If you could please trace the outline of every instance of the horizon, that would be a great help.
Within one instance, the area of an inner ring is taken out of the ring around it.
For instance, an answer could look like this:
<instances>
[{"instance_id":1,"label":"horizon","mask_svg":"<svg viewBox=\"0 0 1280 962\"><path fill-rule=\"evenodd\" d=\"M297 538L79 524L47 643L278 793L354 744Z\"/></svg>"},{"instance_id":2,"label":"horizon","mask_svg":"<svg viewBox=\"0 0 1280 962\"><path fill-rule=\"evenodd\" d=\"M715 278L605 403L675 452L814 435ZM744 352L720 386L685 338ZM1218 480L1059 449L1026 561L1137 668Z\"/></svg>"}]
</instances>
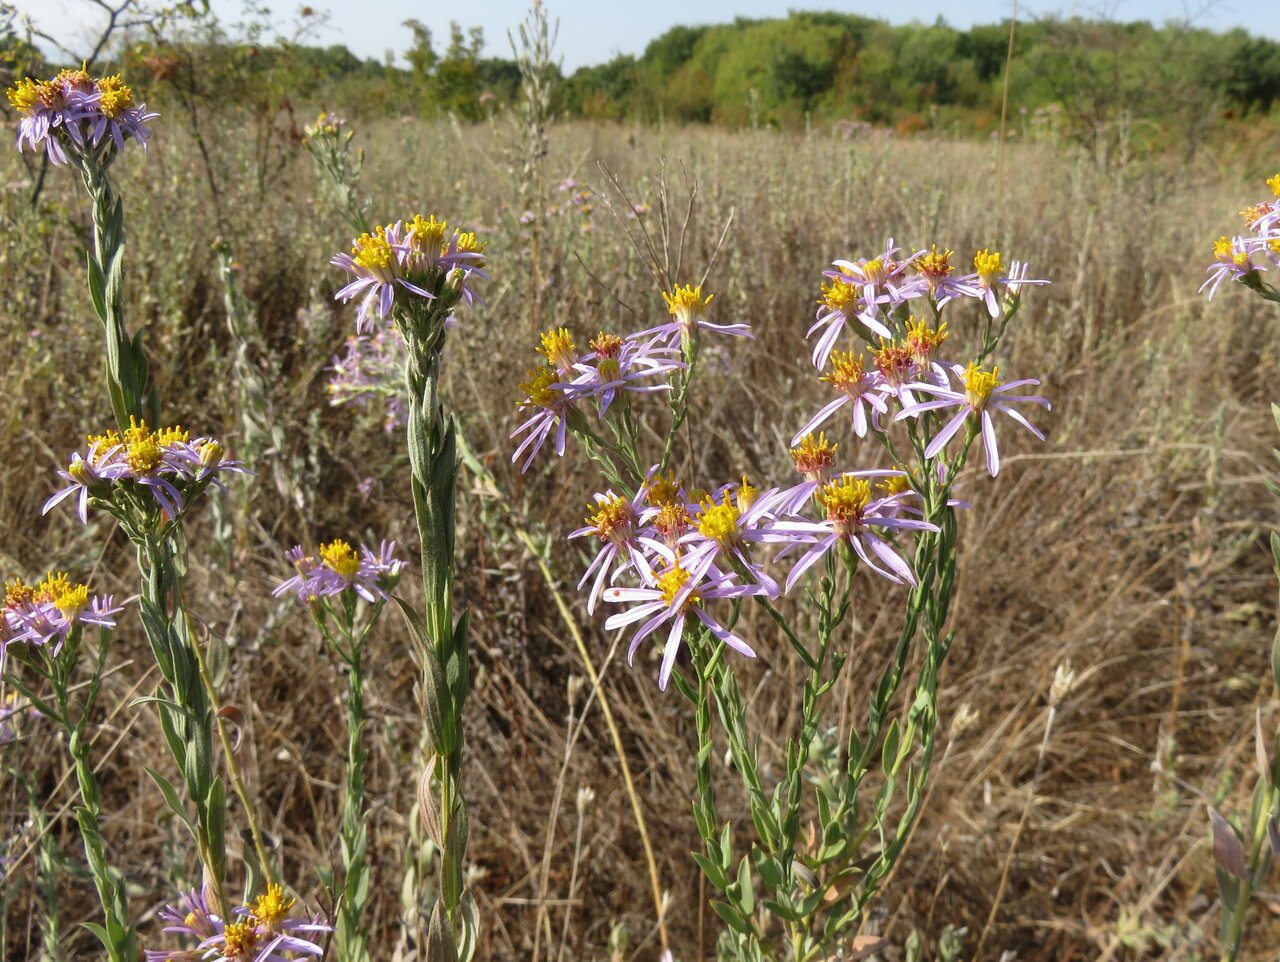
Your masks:
<instances>
[{"instance_id":1,"label":"horizon","mask_svg":"<svg viewBox=\"0 0 1280 962\"><path fill-rule=\"evenodd\" d=\"M553 27L560 22L553 54L567 76L581 67L606 63L618 56L640 56L649 43L674 27L731 23L735 18L764 19L785 18L790 11L833 11L864 16L897 25L942 21L957 30L1007 21L1012 8L1006 4L972 3L959 8L939 0L907 0L895 8L902 16L886 17L877 11L852 9L856 4L795 5L794 0L703 0L693 13L689 5L667 0L656 0L641 7L610 7L579 3L545 4ZM385 0L372 6L385 17L369 17L368 9L312 7L320 16L308 22L312 31L301 40L312 47L345 46L359 58L385 61L389 55L402 67L413 37L403 21L416 18L431 30L433 46L442 50L448 43L452 19L465 30L479 25L484 31L483 56L509 58L512 53L508 35L514 38L530 7L524 0L477 0L468 7L471 23L438 3L423 11L413 0ZM1267 16L1258 0L1210 3L1193 12L1176 0L1122 0L1103 10L1079 4L1018 6L1018 19L1021 23L1057 16L1126 22L1147 21L1159 27L1171 21L1223 33L1240 27L1257 36L1280 40L1280 20ZM15 8L45 34L65 38L66 54L88 49L106 19L103 10L91 0L17 0ZM243 4L229 0L211 0L211 8L229 30L243 24ZM276 38L288 37L294 25L301 23L297 12L271 16ZM600 36L629 38L601 54ZM41 42L47 56L60 54Z\"/></svg>"}]
</instances>

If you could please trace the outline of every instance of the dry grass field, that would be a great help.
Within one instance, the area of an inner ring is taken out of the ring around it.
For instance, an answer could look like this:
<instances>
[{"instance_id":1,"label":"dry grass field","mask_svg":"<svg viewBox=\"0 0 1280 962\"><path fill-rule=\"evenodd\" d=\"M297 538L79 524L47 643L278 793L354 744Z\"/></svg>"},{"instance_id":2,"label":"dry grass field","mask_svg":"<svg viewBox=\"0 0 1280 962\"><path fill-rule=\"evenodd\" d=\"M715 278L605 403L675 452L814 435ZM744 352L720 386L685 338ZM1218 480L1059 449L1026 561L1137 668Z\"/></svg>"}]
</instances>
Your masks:
<instances>
[{"instance_id":1,"label":"dry grass field","mask_svg":"<svg viewBox=\"0 0 1280 962\"><path fill-rule=\"evenodd\" d=\"M350 120L367 157L362 183L376 219L429 210L490 236L487 303L463 315L449 345L448 390L469 442L509 501L460 475L458 596L473 609L474 687L466 721L472 872L485 928L479 959L512 960L543 959L606 959L612 927L624 923L636 958L658 957L655 917L643 852L614 751L556 596L568 602L620 728L670 902L666 923L677 959L706 958L719 921L701 905L691 813L693 717L675 690L660 693L643 651L632 669L574 590L587 554L562 536L579 524L596 472L577 452L519 475L509 463L519 389L540 328L563 324L583 338L601 328L659 322L663 302L623 231L636 225L603 170L609 170L658 236L664 195L674 214L667 240L687 281L711 264L712 320L750 322L758 335L713 357L695 402L701 442L676 454L690 475L788 480L786 443L822 397L805 342L821 272L833 258L871 254L889 235L910 246L997 247L1054 283L1027 292L1004 360L1054 400L1046 446L1012 435L999 479L968 469L954 644L941 684L943 739L922 820L870 923L900 960L914 931L931 960L948 925L968 928L963 957L1045 960L1215 959L1219 916L1206 805L1239 811L1253 786L1255 713L1270 731L1278 708L1266 669L1277 594L1264 534L1274 521L1271 403L1280 373L1280 325L1273 310L1235 285L1208 303L1197 293L1212 244L1275 171L1277 135L1193 163L1166 156L1103 168L1062 142L1009 143L1000 171L995 143L569 124L553 126L539 183L526 175L512 127ZM223 700L244 712L240 758L290 879L318 901L315 866L333 864L346 738L340 677L305 619L269 592L287 573L283 550L311 537L415 538L402 438L383 430L381 410L329 405L326 368L349 334L353 314L331 301L342 277L326 261L350 241L299 145L228 115L196 145L179 117L161 119L151 151L122 157L115 169L127 214L129 323L145 330L169 418L237 444L249 421L267 429L254 470L190 529L192 610L228 658ZM67 454L103 425L100 332L83 284L84 205L71 175L51 171L33 208L31 170L8 150L0 158L3 406L0 410L0 564L5 572L71 567L120 597L135 591L129 543L100 519L82 528L65 511L39 516ZM189 864L142 767L169 765L153 714L132 704L158 681L135 615L118 631L96 736L108 840L141 920L165 902ZM375 958L392 959L421 737L403 623L388 616L370 645L368 679ZM738 665L767 760L798 715L798 673L773 625L751 613L742 622L761 657ZM852 656L837 696L842 718L861 709L893 637L891 590L865 584L847 637ZM80 857L69 809L76 786L52 731L28 723L20 745L24 768L47 792L51 829L71 863ZM262 336L243 345L229 332L213 244L229 243ZM92 937L73 926L98 911L88 879L64 872L57 900L72 958L93 957ZM35 897L27 884L7 906L6 960L36 957ZM1246 958L1280 955L1280 888L1259 893ZM32 872L25 797L10 783L0 801L6 836L19 837L15 878ZM233 373L238 349L270 390L247 400ZM724 814L750 821L737 782L721 770ZM1049 684L1069 664L1076 682L1050 718ZM520 529L548 547L549 587ZM566 177L595 192L583 207L558 187ZM541 196L549 211L542 226L520 222ZM142 921L143 945L157 947L159 922Z\"/></svg>"}]
</instances>

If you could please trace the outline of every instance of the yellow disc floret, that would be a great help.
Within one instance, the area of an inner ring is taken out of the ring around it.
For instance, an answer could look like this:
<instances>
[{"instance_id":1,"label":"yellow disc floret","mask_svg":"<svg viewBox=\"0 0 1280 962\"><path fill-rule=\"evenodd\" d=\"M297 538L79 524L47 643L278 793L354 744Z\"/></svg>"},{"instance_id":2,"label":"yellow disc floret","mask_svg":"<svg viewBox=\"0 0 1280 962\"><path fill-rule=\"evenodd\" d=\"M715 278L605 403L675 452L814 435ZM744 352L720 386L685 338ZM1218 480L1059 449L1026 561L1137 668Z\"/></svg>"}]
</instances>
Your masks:
<instances>
[{"instance_id":1,"label":"yellow disc floret","mask_svg":"<svg viewBox=\"0 0 1280 962\"><path fill-rule=\"evenodd\" d=\"M904 470L903 474L890 476L877 484L877 488L889 496L901 495L913 492L909 475ZM897 470L903 470L900 466Z\"/></svg>"},{"instance_id":2,"label":"yellow disc floret","mask_svg":"<svg viewBox=\"0 0 1280 962\"><path fill-rule=\"evenodd\" d=\"M739 512L746 512L755 501L759 494L759 489L751 485L747 476L744 474L735 495L737 505Z\"/></svg>"},{"instance_id":3,"label":"yellow disc floret","mask_svg":"<svg viewBox=\"0 0 1280 962\"><path fill-rule=\"evenodd\" d=\"M973 263L982 287L991 287L999 278L1003 270L1001 255L998 251L993 252L988 249L983 249L974 255Z\"/></svg>"},{"instance_id":4,"label":"yellow disc floret","mask_svg":"<svg viewBox=\"0 0 1280 962\"><path fill-rule=\"evenodd\" d=\"M828 284L822 284L821 289L822 297L817 302L834 312L848 313L851 308L856 307L860 293L860 288L857 284L848 282L842 277L836 277Z\"/></svg>"},{"instance_id":5,"label":"yellow disc floret","mask_svg":"<svg viewBox=\"0 0 1280 962\"><path fill-rule=\"evenodd\" d=\"M935 243L931 248L929 253L918 258L913 264L916 273L926 279L931 291L936 291L939 285L954 269L949 260L955 253L949 249L939 253Z\"/></svg>"},{"instance_id":6,"label":"yellow disc floret","mask_svg":"<svg viewBox=\"0 0 1280 962\"><path fill-rule=\"evenodd\" d=\"M810 480L815 480L833 466L835 459L835 452L838 444L829 443L824 431L817 435L807 434L801 439L798 445L789 451L798 472Z\"/></svg>"},{"instance_id":7,"label":"yellow disc floret","mask_svg":"<svg viewBox=\"0 0 1280 962\"><path fill-rule=\"evenodd\" d=\"M25 584L21 578L15 578L5 583L5 596L4 600L6 608L18 608L28 603L34 599L36 593L34 588Z\"/></svg>"},{"instance_id":8,"label":"yellow disc floret","mask_svg":"<svg viewBox=\"0 0 1280 962\"><path fill-rule=\"evenodd\" d=\"M223 956L230 962L242 962L255 956L260 934L257 923L250 918L225 925L224 933Z\"/></svg>"},{"instance_id":9,"label":"yellow disc floret","mask_svg":"<svg viewBox=\"0 0 1280 962\"><path fill-rule=\"evenodd\" d=\"M1267 186L1272 190L1275 196L1280 197L1280 173L1278 173L1266 181Z\"/></svg>"},{"instance_id":10,"label":"yellow disc floret","mask_svg":"<svg viewBox=\"0 0 1280 962\"><path fill-rule=\"evenodd\" d=\"M946 322L942 322L937 329L930 329L924 319L917 321L913 316L908 319L906 326L907 330L906 343L911 348L915 362L919 364L925 364L946 338L948 333Z\"/></svg>"},{"instance_id":11,"label":"yellow disc floret","mask_svg":"<svg viewBox=\"0 0 1280 962\"><path fill-rule=\"evenodd\" d=\"M864 355L859 355L855 358L852 352L834 351L831 356L832 370L830 374L820 376L820 380L829 383L840 392L856 396L863 393L866 372L864 364L865 360Z\"/></svg>"},{"instance_id":12,"label":"yellow disc floret","mask_svg":"<svg viewBox=\"0 0 1280 962\"><path fill-rule=\"evenodd\" d=\"M963 376L966 389L966 396L969 403L975 408L980 410L984 408L993 390L999 385L998 374L998 367L993 367L990 372L986 371L971 361Z\"/></svg>"},{"instance_id":13,"label":"yellow disc floret","mask_svg":"<svg viewBox=\"0 0 1280 962\"><path fill-rule=\"evenodd\" d=\"M263 894L256 899L251 910L253 916L268 933L278 933L284 920L296 903L296 899L285 895L280 885L271 882Z\"/></svg>"},{"instance_id":14,"label":"yellow disc floret","mask_svg":"<svg viewBox=\"0 0 1280 962\"><path fill-rule=\"evenodd\" d=\"M688 285L681 286L677 285L671 292L662 291L662 295L670 314L678 318L683 314L687 315L701 312L704 307L713 299L714 293L703 297L701 285L695 287Z\"/></svg>"},{"instance_id":15,"label":"yellow disc floret","mask_svg":"<svg viewBox=\"0 0 1280 962\"><path fill-rule=\"evenodd\" d=\"M726 545L738 541L738 522L741 516L741 512L726 493L722 498L722 503L716 504L710 496L701 502L697 520L699 533L706 538L714 540Z\"/></svg>"},{"instance_id":16,"label":"yellow disc floret","mask_svg":"<svg viewBox=\"0 0 1280 962\"><path fill-rule=\"evenodd\" d=\"M569 370L577 360L576 346L568 329L563 327L543 332L540 336L540 345L537 350L553 365L560 370Z\"/></svg>"},{"instance_id":17,"label":"yellow disc floret","mask_svg":"<svg viewBox=\"0 0 1280 962\"><path fill-rule=\"evenodd\" d=\"M597 336L589 341L589 347L601 360L608 359L615 359L620 355L624 340L619 336L603 332L600 332Z\"/></svg>"},{"instance_id":18,"label":"yellow disc floret","mask_svg":"<svg viewBox=\"0 0 1280 962\"><path fill-rule=\"evenodd\" d=\"M111 119L116 119L127 109L133 106L134 100L131 88L124 84L120 75L114 75L101 78L97 82L97 88L100 95L100 107L104 115Z\"/></svg>"},{"instance_id":19,"label":"yellow disc floret","mask_svg":"<svg viewBox=\"0 0 1280 962\"><path fill-rule=\"evenodd\" d=\"M354 579L359 569L359 559L355 551L345 540L338 539L329 543L320 545L319 552L322 561L325 565L345 579L349 581Z\"/></svg>"},{"instance_id":20,"label":"yellow disc floret","mask_svg":"<svg viewBox=\"0 0 1280 962\"><path fill-rule=\"evenodd\" d=\"M586 522L602 540L625 541L629 539L632 532L636 514L631 502L621 496L610 494L604 501L594 502L586 518Z\"/></svg>"},{"instance_id":21,"label":"yellow disc floret","mask_svg":"<svg viewBox=\"0 0 1280 962\"><path fill-rule=\"evenodd\" d=\"M861 268L865 285L880 285L884 283L894 266L892 261L887 262L880 258L874 258L866 262Z\"/></svg>"},{"instance_id":22,"label":"yellow disc floret","mask_svg":"<svg viewBox=\"0 0 1280 962\"><path fill-rule=\"evenodd\" d=\"M47 84L27 78L18 81L16 85L7 89L6 93L11 106L16 110L22 113L30 113L37 104L41 102L43 89Z\"/></svg>"},{"instance_id":23,"label":"yellow disc floret","mask_svg":"<svg viewBox=\"0 0 1280 962\"><path fill-rule=\"evenodd\" d=\"M434 260L445 251L444 237L447 230L447 222L437 220L433 214L426 219L419 215L415 215L409 226L408 244L414 253Z\"/></svg>"},{"instance_id":24,"label":"yellow disc floret","mask_svg":"<svg viewBox=\"0 0 1280 962\"><path fill-rule=\"evenodd\" d=\"M648 503L655 506L681 503L681 491L682 485L671 469L664 475L658 475L648 482L646 497Z\"/></svg>"},{"instance_id":25,"label":"yellow disc floret","mask_svg":"<svg viewBox=\"0 0 1280 962\"><path fill-rule=\"evenodd\" d=\"M87 585L70 582L65 573L50 573L38 587L37 594L52 602L59 610L66 620L73 621L77 615L89 605L89 589Z\"/></svg>"},{"instance_id":26,"label":"yellow disc floret","mask_svg":"<svg viewBox=\"0 0 1280 962\"><path fill-rule=\"evenodd\" d=\"M545 408L553 408L564 396L563 392L555 390L552 385L559 383L558 371L553 367L544 365L529 371L527 380L520 383L519 388L526 396L528 400L520 402L521 407L532 405Z\"/></svg>"},{"instance_id":27,"label":"yellow disc floret","mask_svg":"<svg viewBox=\"0 0 1280 962\"><path fill-rule=\"evenodd\" d=\"M662 594L663 601L669 606L673 604L676 597L684 587L691 576L690 572L682 568L678 561L674 565L657 578L656 583L657 587ZM684 604L686 605L697 600L697 591L691 591L686 598Z\"/></svg>"},{"instance_id":28,"label":"yellow disc floret","mask_svg":"<svg viewBox=\"0 0 1280 962\"><path fill-rule=\"evenodd\" d=\"M881 347L872 353L879 371L890 385L897 386L907 382L915 366L915 354L910 346L896 342L881 342Z\"/></svg>"},{"instance_id":29,"label":"yellow disc floret","mask_svg":"<svg viewBox=\"0 0 1280 962\"><path fill-rule=\"evenodd\" d=\"M828 520L833 521L838 532L847 533L861 522L863 512L871 499L871 487L869 481L846 475L823 486L818 493L818 499L825 509Z\"/></svg>"},{"instance_id":30,"label":"yellow disc floret","mask_svg":"<svg viewBox=\"0 0 1280 962\"><path fill-rule=\"evenodd\" d=\"M374 234L364 233L357 239L351 251L354 262L371 273L382 276L394 271L396 263L395 252L387 238L386 227L378 226Z\"/></svg>"}]
</instances>

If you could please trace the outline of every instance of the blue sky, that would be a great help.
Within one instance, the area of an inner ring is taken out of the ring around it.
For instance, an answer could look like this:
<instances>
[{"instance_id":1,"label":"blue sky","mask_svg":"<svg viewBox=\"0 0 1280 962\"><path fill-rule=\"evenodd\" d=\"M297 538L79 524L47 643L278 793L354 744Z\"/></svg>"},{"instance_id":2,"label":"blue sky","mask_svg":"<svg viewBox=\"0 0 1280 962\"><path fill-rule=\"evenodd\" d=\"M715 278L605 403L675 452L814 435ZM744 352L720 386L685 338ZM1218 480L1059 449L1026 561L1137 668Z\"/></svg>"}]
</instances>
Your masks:
<instances>
[{"instance_id":1,"label":"blue sky","mask_svg":"<svg viewBox=\"0 0 1280 962\"><path fill-rule=\"evenodd\" d=\"M956 0L899 0L891 5L866 2L824 3L819 0L643 0L639 2L593 2L589 0L547 0L546 9L560 23L557 51L566 70L605 61L620 53L640 54L648 42L674 25L723 22L738 16L757 17L784 16L789 9L831 9L904 23L913 20L932 22L940 15L956 28L1000 21L1009 15L1010 4ZM330 12L330 22L315 39L321 45L344 43L360 56L382 58L388 50L401 55L412 39L401 23L413 17L431 27L439 51L447 40L450 20L484 28L488 54L509 56L508 31L514 32L528 10L528 0L471 0L465 3L445 3L440 0L367 0L334 5L321 0L310 5ZM1020 0L1020 20L1054 14L1096 16L1119 20L1190 20L1194 25L1215 29L1242 28L1280 40L1280 18L1276 0L1111 0L1105 3L1084 3L1071 0ZM15 0L19 11L29 14L46 33L73 38L90 37L103 21L101 9L88 0ZM214 9L229 23L241 19L241 0L212 0ZM301 4L266 1L281 25L288 25ZM86 49L86 44L72 40L71 49Z\"/></svg>"}]
</instances>

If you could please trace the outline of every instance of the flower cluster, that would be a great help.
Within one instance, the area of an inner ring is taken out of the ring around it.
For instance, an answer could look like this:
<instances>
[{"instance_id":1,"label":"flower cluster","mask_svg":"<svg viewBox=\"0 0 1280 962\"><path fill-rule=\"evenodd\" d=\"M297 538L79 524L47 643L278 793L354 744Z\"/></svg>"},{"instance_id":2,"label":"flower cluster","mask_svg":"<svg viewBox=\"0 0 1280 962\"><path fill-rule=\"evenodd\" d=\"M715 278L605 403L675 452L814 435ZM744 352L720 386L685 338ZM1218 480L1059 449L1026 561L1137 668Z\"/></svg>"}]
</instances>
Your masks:
<instances>
[{"instance_id":1,"label":"flower cluster","mask_svg":"<svg viewBox=\"0 0 1280 962\"><path fill-rule=\"evenodd\" d=\"M332 357L331 376L327 387L332 405L357 404L365 407L380 396L385 404L384 428L389 432L404 423L407 414L401 388L405 358L404 340L390 327L382 326L371 334L353 335L347 339L345 355Z\"/></svg>"},{"instance_id":2,"label":"flower cluster","mask_svg":"<svg viewBox=\"0 0 1280 962\"><path fill-rule=\"evenodd\" d=\"M135 418L123 435L113 430L87 438L87 451L73 453L67 469L58 471L58 475L68 483L45 502L41 513L46 513L68 497L77 496L79 519L86 523L89 500L96 498L116 508L122 507L114 500L118 492L128 499L145 492L173 519L182 512L186 495L210 484L222 486L217 476L223 472L248 473L241 462L227 458L224 446L212 437L190 438L189 433L177 426L152 430Z\"/></svg>"},{"instance_id":3,"label":"flower cluster","mask_svg":"<svg viewBox=\"0 0 1280 962\"><path fill-rule=\"evenodd\" d=\"M1048 281L1027 279L1027 266L1015 260L1006 269L1000 253L985 249L974 254L973 272L959 276L951 262L953 250L938 251L936 245L899 257L901 250L890 237L883 252L871 259L835 260L831 269L823 273L828 282L822 285L818 312L808 336L821 332L813 346L813 364L820 369L825 366L843 329L854 320L879 338L890 339L894 336L886 319L913 300L926 299L936 312L958 297L980 300L992 318L999 318L1015 307L1021 286L1044 284Z\"/></svg>"},{"instance_id":4,"label":"flower cluster","mask_svg":"<svg viewBox=\"0 0 1280 962\"><path fill-rule=\"evenodd\" d=\"M148 111L145 104L135 104L133 92L117 75L93 79L84 69L60 71L52 80L45 81L26 78L7 90L9 102L21 116L17 138L18 149L44 150L52 164L61 165L68 163L67 149L77 153L97 149L105 140L122 153L127 139L135 140L145 149L152 133L146 125L159 114Z\"/></svg>"},{"instance_id":5,"label":"flower cluster","mask_svg":"<svg viewBox=\"0 0 1280 962\"><path fill-rule=\"evenodd\" d=\"M93 625L105 628L115 628L114 616L123 609L113 604L112 596L94 596L87 585L70 581L66 573L51 573L33 587L18 578L5 583L4 609L0 614L0 666L4 662L9 646L19 644L42 646L50 645L55 653L77 625Z\"/></svg>"},{"instance_id":6,"label":"flower cluster","mask_svg":"<svg viewBox=\"0 0 1280 962\"><path fill-rule=\"evenodd\" d=\"M525 435L512 456L513 462L525 457L520 469L525 472L547 439L553 436L556 455L564 454L569 416L579 412L579 406L593 404L598 418L605 418L612 404L622 395L670 391L669 383L652 384L649 379L666 376L685 366L679 359L679 350L665 344L665 335L642 341L645 332L625 338L602 332L589 341L589 351L582 355L567 328L559 328L543 333L538 351L545 361L529 372L528 379L519 385L524 397L519 403L520 410L529 413L528 418L510 434L511 439Z\"/></svg>"},{"instance_id":7,"label":"flower cluster","mask_svg":"<svg viewBox=\"0 0 1280 962\"><path fill-rule=\"evenodd\" d=\"M395 557L395 543L383 541L376 552L361 543L358 554L347 541L339 539L321 544L315 555L308 554L301 546L296 546L285 554L296 573L273 590L273 595L279 597L292 591L300 601L309 603L350 590L370 604L385 600L398 581L404 562Z\"/></svg>"},{"instance_id":8,"label":"flower cluster","mask_svg":"<svg viewBox=\"0 0 1280 962\"><path fill-rule=\"evenodd\" d=\"M1259 273L1280 266L1280 172L1265 182L1274 195L1239 212L1250 234L1231 237L1222 236L1213 244L1214 261L1208 268L1208 277L1199 289L1211 299L1225 280L1242 282L1251 287L1275 290L1268 285L1262 285Z\"/></svg>"},{"instance_id":9,"label":"flower cluster","mask_svg":"<svg viewBox=\"0 0 1280 962\"><path fill-rule=\"evenodd\" d=\"M587 608L592 611L599 599L632 606L606 619L607 630L639 624L630 641L629 661L643 640L661 628L667 633L658 685L665 689L673 669L685 627L691 618L736 651L753 657L752 648L706 608L706 601L757 596L772 599L792 590L804 572L832 551L848 548L861 563L892 582L913 585L917 582L909 564L888 539L899 531L937 531L934 524L908 517L912 489L888 482L873 490L872 479L905 477L903 471L844 472L824 482L834 464L834 448L822 439L807 438L792 454L804 479L796 485L760 491L745 478L711 492L688 490L672 476L653 472L635 495L628 498L610 491L596 494L584 526L571 533L569 538L595 537L601 545L578 586L591 582ZM799 551L783 586L771 573L772 566ZM640 584L635 587L604 587L629 573Z\"/></svg>"},{"instance_id":10,"label":"flower cluster","mask_svg":"<svg viewBox=\"0 0 1280 962\"><path fill-rule=\"evenodd\" d=\"M469 305L475 301L474 281L488 279L483 270L486 243L479 241L474 233L455 230L450 234L446 222L418 215L407 223L400 220L354 239L350 254L338 253L330 263L347 271L354 278L334 295L344 303L360 297L357 330L363 333L372 314L384 319L390 318L398 292L427 302L447 296L450 306L460 300Z\"/></svg>"},{"instance_id":11,"label":"flower cluster","mask_svg":"<svg viewBox=\"0 0 1280 962\"><path fill-rule=\"evenodd\" d=\"M309 139L320 137L335 137L341 133L346 124L346 120L333 112L321 112L314 123L304 128L304 135Z\"/></svg>"},{"instance_id":12,"label":"flower cluster","mask_svg":"<svg viewBox=\"0 0 1280 962\"><path fill-rule=\"evenodd\" d=\"M319 917L292 917L296 899L286 896L279 885L272 883L253 901L235 909L229 922L219 915L207 888L183 893L177 903L164 906L157 915L165 924L163 931L180 935L199 942L195 947L173 950L146 950L145 962L211 962L216 959L228 962L280 962L324 955L324 947L315 935L332 931L332 926Z\"/></svg>"},{"instance_id":13,"label":"flower cluster","mask_svg":"<svg viewBox=\"0 0 1280 962\"><path fill-rule=\"evenodd\" d=\"M1010 393L1019 388L1040 383L1035 379L1020 379L1001 384L996 368L988 369L973 361L965 366L943 358L949 333L947 322L935 320L936 328L909 313L912 299L924 299L935 319L949 303L965 297L981 301L989 318L1006 323L1017 309L1021 286L1048 283L1027 278L1027 266L1016 261L1006 270L1000 253L982 249L974 257L975 273L953 278L952 251L918 250L900 261L892 258L899 250L890 239L882 256L869 260L835 260L836 271L827 271L817 318L808 335L818 334L813 353L815 365L830 368L820 379L830 385L835 396L798 430L792 444L827 423L839 410L847 408L855 435L885 434L889 421L916 420L927 412L955 408L956 414L927 439L924 456L934 458L967 423L982 439L989 474L998 474L1000 462L992 412L1003 413L1043 440L1043 434L1014 405L1024 403L1050 407L1044 397ZM838 337L851 318L879 336L878 346L861 353L837 350ZM981 353L985 357L993 346L989 324Z\"/></svg>"}]
</instances>

